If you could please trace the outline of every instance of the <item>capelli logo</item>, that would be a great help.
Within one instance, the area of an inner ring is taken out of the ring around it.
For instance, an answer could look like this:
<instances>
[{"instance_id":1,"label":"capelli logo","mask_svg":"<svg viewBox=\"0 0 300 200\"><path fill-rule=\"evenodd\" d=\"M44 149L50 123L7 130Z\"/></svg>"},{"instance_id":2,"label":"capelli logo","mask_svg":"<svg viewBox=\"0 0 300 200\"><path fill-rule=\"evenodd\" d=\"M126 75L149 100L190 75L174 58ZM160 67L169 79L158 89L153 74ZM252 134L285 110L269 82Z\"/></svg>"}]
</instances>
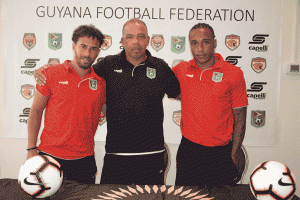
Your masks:
<instances>
[{"instance_id":1,"label":"capelli logo","mask_svg":"<svg viewBox=\"0 0 300 200\"><path fill-rule=\"evenodd\" d=\"M20 119L19 120L20 123L24 123L27 124L28 123L28 119L30 111L30 108L24 108L23 111L23 113L19 115Z\"/></svg>"},{"instance_id":2,"label":"capelli logo","mask_svg":"<svg viewBox=\"0 0 300 200\"><path fill-rule=\"evenodd\" d=\"M266 39L264 38L269 37L269 34L257 34L253 36L252 41L249 42L249 44L262 44L264 43Z\"/></svg>"},{"instance_id":3,"label":"capelli logo","mask_svg":"<svg viewBox=\"0 0 300 200\"><path fill-rule=\"evenodd\" d=\"M228 56L228 58L227 56L225 60L231 64L233 65L237 65L240 58L241 60L242 56Z\"/></svg>"},{"instance_id":4,"label":"capelli logo","mask_svg":"<svg viewBox=\"0 0 300 200\"><path fill-rule=\"evenodd\" d=\"M251 89L247 89L248 92L259 92L263 90L263 85L265 85L268 83L266 82L253 82L250 87L251 87Z\"/></svg>"},{"instance_id":5,"label":"capelli logo","mask_svg":"<svg viewBox=\"0 0 300 200\"><path fill-rule=\"evenodd\" d=\"M24 66L21 66L21 68L32 68L36 67L37 64L36 61L40 61L40 59L26 59L24 62Z\"/></svg>"},{"instance_id":6,"label":"capelli logo","mask_svg":"<svg viewBox=\"0 0 300 200\"><path fill-rule=\"evenodd\" d=\"M264 44L267 36L268 37L270 36L267 34L257 34L253 36L252 41L249 42L249 44L255 44L259 45L260 44ZM268 50L269 45L265 45L261 46L249 46L249 50L253 50L259 52L267 52Z\"/></svg>"},{"instance_id":7,"label":"capelli logo","mask_svg":"<svg viewBox=\"0 0 300 200\"><path fill-rule=\"evenodd\" d=\"M266 95L268 94L264 93L258 93L260 92L264 89L264 85L268 84L266 83L268 82L253 82L250 87L252 88L250 89L246 89L248 90L246 91L251 93L246 95L248 96L246 97L251 98L257 100L264 100L266 99Z\"/></svg>"}]
</instances>

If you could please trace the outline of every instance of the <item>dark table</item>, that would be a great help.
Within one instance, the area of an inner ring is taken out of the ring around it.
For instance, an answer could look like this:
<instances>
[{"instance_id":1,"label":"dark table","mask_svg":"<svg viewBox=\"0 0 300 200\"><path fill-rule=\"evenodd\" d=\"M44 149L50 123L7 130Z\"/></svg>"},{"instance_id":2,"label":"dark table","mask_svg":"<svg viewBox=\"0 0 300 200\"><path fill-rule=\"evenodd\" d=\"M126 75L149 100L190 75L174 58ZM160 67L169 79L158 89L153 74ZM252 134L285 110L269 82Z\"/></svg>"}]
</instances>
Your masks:
<instances>
[{"instance_id":1,"label":"dark table","mask_svg":"<svg viewBox=\"0 0 300 200\"><path fill-rule=\"evenodd\" d=\"M135 185L103 185L97 184L87 185L83 185L70 181L63 181L61 188L53 195L49 198L45 199L56 200L95 200L106 199L113 200L126 199L131 200L135 199L146 200L161 200L165 199L170 200L179 200L183 199L187 200L192 199L197 199L206 200L210 199L221 200L255 200L255 199L250 190L249 185L244 184L231 187L226 187L216 188L210 191L205 188L201 189L197 187L177 186L155 186L141 185L143 186ZM0 200L29 200L33 198L24 192L18 184L17 179L0 179ZM297 196L294 196L292 200L300 200Z\"/></svg>"}]
</instances>

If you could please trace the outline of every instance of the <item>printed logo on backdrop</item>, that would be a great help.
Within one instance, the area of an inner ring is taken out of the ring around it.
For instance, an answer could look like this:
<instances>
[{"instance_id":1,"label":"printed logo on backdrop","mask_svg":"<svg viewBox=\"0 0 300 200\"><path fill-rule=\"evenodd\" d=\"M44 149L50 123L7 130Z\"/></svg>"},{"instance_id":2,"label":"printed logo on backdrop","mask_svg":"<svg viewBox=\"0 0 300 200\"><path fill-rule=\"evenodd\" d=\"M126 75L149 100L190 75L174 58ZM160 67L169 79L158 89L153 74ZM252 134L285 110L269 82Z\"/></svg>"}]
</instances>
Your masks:
<instances>
[{"instance_id":1,"label":"printed logo on backdrop","mask_svg":"<svg viewBox=\"0 0 300 200\"><path fill-rule=\"evenodd\" d=\"M97 90L97 80L91 79L89 79L89 85L90 89L95 90Z\"/></svg>"},{"instance_id":2,"label":"printed logo on backdrop","mask_svg":"<svg viewBox=\"0 0 300 200\"><path fill-rule=\"evenodd\" d=\"M59 64L60 64L60 62L58 58L49 58L48 63L49 66L53 66Z\"/></svg>"},{"instance_id":3,"label":"printed logo on backdrop","mask_svg":"<svg viewBox=\"0 0 300 200\"><path fill-rule=\"evenodd\" d=\"M36 44L36 37L34 33L25 33L23 39L23 43L25 47L29 50L31 50Z\"/></svg>"},{"instance_id":4,"label":"printed logo on backdrop","mask_svg":"<svg viewBox=\"0 0 300 200\"><path fill-rule=\"evenodd\" d=\"M181 53L183 53L185 50L185 37L183 36L172 36L171 39L171 51L178 54Z\"/></svg>"},{"instance_id":5,"label":"printed logo on backdrop","mask_svg":"<svg viewBox=\"0 0 300 200\"><path fill-rule=\"evenodd\" d=\"M251 113L251 125L256 128L260 128L264 126L265 125L266 117L266 111L258 110L252 110Z\"/></svg>"},{"instance_id":6,"label":"printed logo on backdrop","mask_svg":"<svg viewBox=\"0 0 300 200\"><path fill-rule=\"evenodd\" d=\"M101 111L99 122L98 124L101 126L106 122L106 115Z\"/></svg>"},{"instance_id":7,"label":"printed logo on backdrop","mask_svg":"<svg viewBox=\"0 0 300 200\"><path fill-rule=\"evenodd\" d=\"M249 42L249 44L263 44L265 41L267 36L268 38L269 34L257 34L253 36L252 41ZM254 50L258 52L267 52L268 50L268 46L270 45L265 45L261 46L261 45L259 46L249 46L249 50Z\"/></svg>"},{"instance_id":8,"label":"printed logo on backdrop","mask_svg":"<svg viewBox=\"0 0 300 200\"><path fill-rule=\"evenodd\" d=\"M174 123L178 125L179 127L180 125L182 114L181 110L177 110L179 111L174 111L173 113L173 117L172 118Z\"/></svg>"},{"instance_id":9,"label":"printed logo on backdrop","mask_svg":"<svg viewBox=\"0 0 300 200\"><path fill-rule=\"evenodd\" d=\"M212 80L215 82L221 82L222 81L223 73L219 72L213 72Z\"/></svg>"},{"instance_id":10,"label":"printed logo on backdrop","mask_svg":"<svg viewBox=\"0 0 300 200\"><path fill-rule=\"evenodd\" d=\"M26 59L24 62L24 66L21 66L21 68L33 68L37 65L36 61L40 61L40 59Z\"/></svg>"},{"instance_id":11,"label":"printed logo on backdrop","mask_svg":"<svg viewBox=\"0 0 300 200\"><path fill-rule=\"evenodd\" d=\"M153 79L156 77L156 69L148 67L147 68L147 73L146 73L148 78Z\"/></svg>"},{"instance_id":12,"label":"printed logo on backdrop","mask_svg":"<svg viewBox=\"0 0 300 200\"><path fill-rule=\"evenodd\" d=\"M254 92L254 94L247 94L247 95L248 98L252 98L256 100L265 100L266 98L266 93L262 93L258 94L257 93L261 92L263 89L263 85L265 85L268 83L266 82L253 82L250 87L251 87L251 89L247 89L247 92Z\"/></svg>"},{"instance_id":13,"label":"printed logo on backdrop","mask_svg":"<svg viewBox=\"0 0 300 200\"><path fill-rule=\"evenodd\" d=\"M151 46L154 50L158 52L158 51L162 49L164 45L164 39L163 35L153 34L151 38Z\"/></svg>"},{"instance_id":14,"label":"printed logo on backdrop","mask_svg":"<svg viewBox=\"0 0 300 200\"><path fill-rule=\"evenodd\" d=\"M174 59L172 63L172 67L176 66L178 64L183 61L185 60L183 59Z\"/></svg>"},{"instance_id":15,"label":"printed logo on backdrop","mask_svg":"<svg viewBox=\"0 0 300 200\"><path fill-rule=\"evenodd\" d=\"M232 34L233 35L227 35L225 38L225 44L229 50L230 49L232 51L236 49L240 46L240 36Z\"/></svg>"},{"instance_id":16,"label":"printed logo on backdrop","mask_svg":"<svg viewBox=\"0 0 300 200\"><path fill-rule=\"evenodd\" d=\"M21 95L27 100L31 99L34 95L35 93L35 87L33 85L25 84L26 85L22 85L21 88Z\"/></svg>"},{"instance_id":17,"label":"printed logo on backdrop","mask_svg":"<svg viewBox=\"0 0 300 200\"><path fill-rule=\"evenodd\" d=\"M225 61L229 62L231 64L236 66L238 63L239 59L243 58L241 57L243 56L229 56L227 57L226 57ZM241 68L240 66L239 68Z\"/></svg>"},{"instance_id":18,"label":"printed logo on backdrop","mask_svg":"<svg viewBox=\"0 0 300 200\"><path fill-rule=\"evenodd\" d=\"M105 35L104 33L104 42L101 46L102 51L103 50L107 50L112 44L112 37L108 35Z\"/></svg>"},{"instance_id":19,"label":"printed logo on backdrop","mask_svg":"<svg viewBox=\"0 0 300 200\"><path fill-rule=\"evenodd\" d=\"M26 68L30 69L36 67L37 63L36 62L41 60L39 59L27 59L24 61L24 65L20 67L22 68ZM27 70L23 69L22 71L21 69L21 74L26 74L30 76L34 75L35 70Z\"/></svg>"},{"instance_id":20,"label":"printed logo on backdrop","mask_svg":"<svg viewBox=\"0 0 300 200\"><path fill-rule=\"evenodd\" d=\"M266 59L258 57L257 58L253 58L251 64L252 69L257 73L260 73L264 71L266 67Z\"/></svg>"},{"instance_id":21,"label":"printed logo on backdrop","mask_svg":"<svg viewBox=\"0 0 300 200\"><path fill-rule=\"evenodd\" d=\"M57 50L61 48L62 46L62 33L48 33L48 47L53 50Z\"/></svg>"},{"instance_id":22,"label":"printed logo on backdrop","mask_svg":"<svg viewBox=\"0 0 300 200\"><path fill-rule=\"evenodd\" d=\"M28 123L28 119L30 111L30 108L24 108L22 112L23 113L19 115L20 119L19 120L20 123L26 123L27 124Z\"/></svg>"}]
</instances>

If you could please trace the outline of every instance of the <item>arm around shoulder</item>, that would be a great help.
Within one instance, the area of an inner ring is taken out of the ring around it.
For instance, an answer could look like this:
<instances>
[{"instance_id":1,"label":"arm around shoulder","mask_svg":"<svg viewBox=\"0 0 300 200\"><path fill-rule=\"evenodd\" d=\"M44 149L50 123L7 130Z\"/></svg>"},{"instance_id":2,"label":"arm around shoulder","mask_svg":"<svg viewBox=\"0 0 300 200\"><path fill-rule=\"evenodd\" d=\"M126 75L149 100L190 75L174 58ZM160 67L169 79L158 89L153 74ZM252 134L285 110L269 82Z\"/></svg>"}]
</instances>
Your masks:
<instances>
[{"instance_id":1,"label":"arm around shoulder","mask_svg":"<svg viewBox=\"0 0 300 200\"><path fill-rule=\"evenodd\" d=\"M43 73L43 71L49 67L48 65L43 65L43 66L35 70L34 77L37 83L38 84L44 86L46 83L46 77Z\"/></svg>"},{"instance_id":2,"label":"arm around shoulder","mask_svg":"<svg viewBox=\"0 0 300 200\"><path fill-rule=\"evenodd\" d=\"M92 66L94 70L97 75L104 78L106 74L107 67L106 64L108 57L111 57L109 56L106 57L97 59L97 62L93 65Z\"/></svg>"}]
</instances>

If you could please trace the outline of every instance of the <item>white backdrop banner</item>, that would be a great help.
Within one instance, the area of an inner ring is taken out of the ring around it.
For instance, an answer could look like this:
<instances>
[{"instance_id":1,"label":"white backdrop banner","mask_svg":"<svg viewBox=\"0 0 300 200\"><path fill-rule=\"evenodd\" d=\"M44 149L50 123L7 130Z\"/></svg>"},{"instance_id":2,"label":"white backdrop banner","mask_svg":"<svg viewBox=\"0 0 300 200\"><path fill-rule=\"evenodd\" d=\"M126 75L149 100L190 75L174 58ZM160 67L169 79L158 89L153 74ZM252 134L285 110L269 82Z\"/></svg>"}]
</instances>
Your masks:
<instances>
[{"instance_id":1,"label":"white backdrop banner","mask_svg":"<svg viewBox=\"0 0 300 200\"><path fill-rule=\"evenodd\" d=\"M27 138L27 130L28 116L35 91L35 81L32 75L36 69L47 63L62 63L67 59L72 60L73 56L71 36L75 28L83 24L93 24L106 35L106 46L101 50L99 58L115 54L121 51L122 26L128 19L139 18L147 24L151 41L148 49L152 55L164 59L172 67L182 60L188 61L192 59L188 39L188 34L191 27L198 23L208 23L214 28L217 41L217 47L216 51L222 55L224 59L242 69L246 80L249 104L247 118L247 127L244 145L253 146L267 146L279 144L279 118L280 66L283 4L283 0L215 0L211 1L203 0L194 0L136 1L123 0L107 1L91 0L87 2L79 1L65 1L17 0L13 2L9 0L1 0L1 10L5 31L2 35L5 39L5 43L1 45L5 66L5 137L18 138ZM164 98L164 135L167 143L179 144L181 139L180 124L181 111L180 102ZM95 141L105 141L106 135L106 120L101 120L95 137Z\"/></svg>"}]
</instances>

